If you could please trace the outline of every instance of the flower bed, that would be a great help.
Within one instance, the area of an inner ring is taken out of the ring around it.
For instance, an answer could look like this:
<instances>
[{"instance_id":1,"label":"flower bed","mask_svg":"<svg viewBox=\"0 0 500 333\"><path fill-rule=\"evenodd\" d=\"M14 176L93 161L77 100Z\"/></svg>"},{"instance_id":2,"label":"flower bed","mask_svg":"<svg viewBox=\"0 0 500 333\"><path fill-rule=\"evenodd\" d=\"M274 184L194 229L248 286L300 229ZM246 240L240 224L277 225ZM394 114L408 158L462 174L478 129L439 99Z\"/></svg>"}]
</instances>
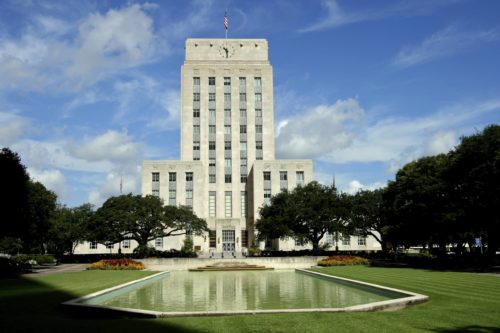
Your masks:
<instances>
[{"instance_id":1,"label":"flower bed","mask_svg":"<svg viewBox=\"0 0 500 333\"><path fill-rule=\"evenodd\" d=\"M104 259L94 263L92 263L88 269L93 270L141 270L145 268L144 264L140 262L129 259L123 258L121 259Z\"/></svg>"},{"instance_id":2,"label":"flower bed","mask_svg":"<svg viewBox=\"0 0 500 333\"><path fill-rule=\"evenodd\" d=\"M346 255L339 255L337 256L331 256L325 259L318 261L318 265L321 266L338 266L359 265L368 265L369 263L368 259L356 256Z\"/></svg>"}]
</instances>

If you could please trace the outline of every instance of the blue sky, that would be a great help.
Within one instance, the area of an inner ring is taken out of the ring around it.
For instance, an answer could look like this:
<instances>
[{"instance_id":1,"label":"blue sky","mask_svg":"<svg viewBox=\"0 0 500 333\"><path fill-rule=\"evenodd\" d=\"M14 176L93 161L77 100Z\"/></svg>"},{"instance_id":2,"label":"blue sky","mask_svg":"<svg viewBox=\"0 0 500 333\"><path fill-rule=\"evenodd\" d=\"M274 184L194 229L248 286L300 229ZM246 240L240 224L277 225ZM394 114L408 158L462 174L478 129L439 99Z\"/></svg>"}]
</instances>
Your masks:
<instances>
[{"instance_id":1,"label":"blue sky","mask_svg":"<svg viewBox=\"0 0 500 333\"><path fill-rule=\"evenodd\" d=\"M19 153L31 176L57 193L60 203L75 206L87 202L99 205L108 197L119 193L122 178L124 192L140 193L140 164L143 159L179 159L179 117L180 69L185 38L222 38L224 34L223 20L225 8L229 13L229 38L266 38L269 42L271 63L274 69L276 144L277 158L309 158L314 160L315 179L329 184L335 175L337 185L344 191L353 192L360 188L370 189L385 185L405 163L422 156L446 152L456 146L461 136L480 131L487 125L500 122L500 1L485 0L303 1L276 0L236 1L66 1L0 1L0 146L7 146Z\"/></svg>"}]
</instances>

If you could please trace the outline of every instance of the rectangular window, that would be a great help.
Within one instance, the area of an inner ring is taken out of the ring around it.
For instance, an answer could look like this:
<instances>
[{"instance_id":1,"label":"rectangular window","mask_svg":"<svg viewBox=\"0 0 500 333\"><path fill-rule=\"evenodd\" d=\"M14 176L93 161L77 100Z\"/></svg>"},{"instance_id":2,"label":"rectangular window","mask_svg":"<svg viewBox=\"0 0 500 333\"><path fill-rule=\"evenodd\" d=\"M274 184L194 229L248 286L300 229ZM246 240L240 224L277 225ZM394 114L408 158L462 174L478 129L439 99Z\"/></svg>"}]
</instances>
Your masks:
<instances>
[{"instance_id":1,"label":"rectangular window","mask_svg":"<svg viewBox=\"0 0 500 333\"><path fill-rule=\"evenodd\" d=\"M241 191L241 215L242 217L246 217L247 215L247 192L245 191Z\"/></svg>"},{"instance_id":2,"label":"rectangular window","mask_svg":"<svg viewBox=\"0 0 500 333\"><path fill-rule=\"evenodd\" d=\"M302 171L297 171L296 174L296 185L299 186L303 186L304 184L304 172Z\"/></svg>"},{"instance_id":3,"label":"rectangular window","mask_svg":"<svg viewBox=\"0 0 500 333\"><path fill-rule=\"evenodd\" d=\"M358 238L358 246L366 246L366 237L362 235L359 235Z\"/></svg>"},{"instance_id":4,"label":"rectangular window","mask_svg":"<svg viewBox=\"0 0 500 333\"><path fill-rule=\"evenodd\" d=\"M216 134L216 126L214 125L209 125L209 134Z\"/></svg>"},{"instance_id":5,"label":"rectangular window","mask_svg":"<svg viewBox=\"0 0 500 333\"><path fill-rule=\"evenodd\" d=\"M131 247L131 243L130 239L125 239L127 240L123 240L122 243L122 248L127 249Z\"/></svg>"},{"instance_id":6,"label":"rectangular window","mask_svg":"<svg viewBox=\"0 0 500 333\"><path fill-rule=\"evenodd\" d=\"M334 235L330 233L326 233L324 239L325 244L329 245L333 245L334 243L333 236Z\"/></svg>"},{"instance_id":7,"label":"rectangular window","mask_svg":"<svg viewBox=\"0 0 500 333\"><path fill-rule=\"evenodd\" d=\"M152 189L152 195L155 196L159 197L160 196L159 189Z\"/></svg>"},{"instance_id":8,"label":"rectangular window","mask_svg":"<svg viewBox=\"0 0 500 333\"><path fill-rule=\"evenodd\" d=\"M229 158L227 158L223 161L225 162L224 166L225 164L225 168L231 168L232 164L232 160Z\"/></svg>"},{"instance_id":9,"label":"rectangular window","mask_svg":"<svg viewBox=\"0 0 500 333\"><path fill-rule=\"evenodd\" d=\"M241 93L239 94L240 96L240 102L246 102L246 93Z\"/></svg>"},{"instance_id":10,"label":"rectangular window","mask_svg":"<svg viewBox=\"0 0 500 333\"><path fill-rule=\"evenodd\" d=\"M271 172L269 172L265 171L264 173L263 171L263 177L264 181L271 181Z\"/></svg>"},{"instance_id":11,"label":"rectangular window","mask_svg":"<svg viewBox=\"0 0 500 333\"><path fill-rule=\"evenodd\" d=\"M306 246L307 244L307 240L301 239L295 239L295 246L300 246L298 247Z\"/></svg>"},{"instance_id":12,"label":"rectangular window","mask_svg":"<svg viewBox=\"0 0 500 333\"><path fill-rule=\"evenodd\" d=\"M216 113L215 109L209 109L209 118L213 120L216 119Z\"/></svg>"},{"instance_id":13,"label":"rectangular window","mask_svg":"<svg viewBox=\"0 0 500 333\"><path fill-rule=\"evenodd\" d=\"M194 142L193 143L193 150L195 151L199 151L200 149L200 142L196 142L198 141Z\"/></svg>"},{"instance_id":14,"label":"rectangular window","mask_svg":"<svg viewBox=\"0 0 500 333\"><path fill-rule=\"evenodd\" d=\"M246 109L240 109L240 116L241 118L245 118L247 117L247 113Z\"/></svg>"},{"instance_id":15,"label":"rectangular window","mask_svg":"<svg viewBox=\"0 0 500 333\"><path fill-rule=\"evenodd\" d=\"M89 249L97 249L98 245L99 244L95 241L91 241L90 243L89 241Z\"/></svg>"},{"instance_id":16,"label":"rectangular window","mask_svg":"<svg viewBox=\"0 0 500 333\"><path fill-rule=\"evenodd\" d=\"M225 182L226 184L230 184L232 181L232 175L230 174L225 174Z\"/></svg>"},{"instance_id":17,"label":"rectangular window","mask_svg":"<svg viewBox=\"0 0 500 333\"><path fill-rule=\"evenodd\" d=\"M175 200L176 198L176 190L169 190L169 200Z\"/></svg>"},{"instance_id":18,"label":"rectangular window","mask_svg":"<svg viewBox=\"0 0 500 333\"><path fill-rule=\"evenodd\" d=\"M240 125L240 133L242 134L246 134L247 132L247 126L245 125Z\"/></svg>"},{"instance_id":19,"label":"rectangular window","mask_svg":"<svg viewBox=\"0 0 500 333\"><path fill-rule=\"evenodd\" d=\"M257 150L261 150L263 149L262 146L262 141L256 141L256 148Z\"/></svg>"},{"instance_id":20,"label":"rectangular window","mask_svg":"<svg viewBox=\"0 0 500 333\"><path fill-rule=\"evenodd\" d=\"M214 141L210 141L209 144L209 150L215 150L216 148L216 142Z\"/></svg>"},{"instance_id":21,"label":"rectangular window","mask_svg":"<svg viewBox=\"0 0 500 333\"><path fill-rule=\"evenodd\" d=\"M248 164L247 165L247 160L246 158L242 158L240 162L240 166L247 166Z\"/></svg>"},{"instance_id":22,"label":"rectangular window","mask_svg":"<svg viewBox=\"0 0 500 333\"><path fill-rule=\"evenodd\" d=\"M152 175L152 182L159 182L160 178L160 176L159 172L153 172Z\"/></svg>"},{"instance_id":23,"label":"rectangular window","mask_svg":"<svg viewBox=\"0 0 500 333\"><path fill-rule=\"evenodd\" d=\"M288 188L287 171L280 171L280 190L282 191L287 189Z\"/></svg>"},{"instance_id":24,"label":"rectangular window","mask_svg":"<svg viewBox=\"0 0 500 333\"><path fill-rule=\"evenodd\" d=\"M239 80L239 84L241 90L242 86L243 88L246 87L246 78L244 77L240 77Z\"/></svg>"},{"instance_id":25,"label":"rectangular window","mask_svg":"<svg viewBox=\"0 0 500 333\"><path fill-rule=\"evenodd\" d=\"M215 86L215 77L209 77L208 80L210 86Z\"/></svg>"},{"instance_id":26,"label":"rectangular window","mask_svg":"<svg viewBox=\"0 0 500 333\"><path fill-rule=\"evenodd\" d=\"M193 101L195 102L199 102L200 100L200 93L193 93Z\"/></svg>"},{"instance_id":27,"label":"rectangular window","mask_svg":"<svg viewBox=\"0 0 500 333\"><path fill-rule=\"evenodd\" d=\"M169 182L176 182L176 175L175 171L174 173L170 172L172 173L169 173Z\"/></svg>"},{"instance_id":28,"label":"rectangular window","mask_svg":"<svg viewBox=\"0 0 500 333\"><path fill-rule=\"evenodd\" d=\"M200 116L200 110L198 109L193 109L193 117L195 118L199 118Z\"/></svg>"},{"instance_id":29,"label":"rectangular window","mask_svg":"<svg viewBox=\"0 0 500 333\"><path fill-rule=\"evenodd\" d=\"M193 85L198 86L200 85L200 78L198 77L193 77Z\"/></svg>"},{"instance_id":30,"label":"rectangular window","mask_svg":"<svg viewBox=\"0 0 500 333\"><path fill-rule=\"evenodd\" d=\"M216 231L214 230L209 230L209 247L212 248L216 248L216 243L217 242L216 235Z\"/></svg>"},{"instance_id":31,"label":"rectangular window","mask_svg":"<svg viewBox=\"0 0 500 333\"><path fill-rule=\"evenodd\" d=\"M241 175L240 178L240 182L243 184L247 183L247 175Z\"/></svg>"},{"instance_id":32,"label":"rectangular window","mask_svg":"<svg viewBox=\"0 0 500 333\"><path fill-rule=\"evenodd\" d=\"M225 141L224 145L224 149L227 150L231 150L231 141Z\"/></svg>"},{"instance_id":33,"label":"rectangular window","mask_svg":"<svg viewBox=\"0 0 500 333\"><path fill-rule=\"evenodd\" d=\"M261 118L262 116L262 109L255 109L255 117L257 118Z\"/></svg>"},{"instance_id":34,"label":"rectangular window","mask_svg":"<svg viewBox=\"0 0 500 333\"><path fill-rule=\"evenodd\" d=\"M260 93L255 93L255 102L262 102L262 94Z\"/></svg>"},{"instance_id":35,"label":"rectangular window","mask_svg":"<svg viewBox=\"0 0 500 333\"><path fill-rule=\"evenodd\" d=\"M189 189L191 190L186 190L186 206L192 208L193 204L193 190Z\"/></svg>"},{"instance_id":36,"label":"rectangular window","mask_svg":"<svg viewBox=\"0 0 500 333\"><path fill-rule=\"evenodd\" d=\"M107 249L112 249L114 248L114 244L110 242L106 242L106 244L105 244Z\"/></svg>"},{"instance_id":37,"label":"rectangular window","mask_svg":"<svg viewBox=\"0 0 500 333\"><path fill-rule=\"evenodd\" d=\"M231 117L231 109L225 109L224 112L224 116L226 119L230 119Z\"/></svg>"},{"instance_id":38,"label":"rectangular window","mask_svg":"<svg viewBox=\"0 0 500 333\"><path fill-rule=\"evenodd\" d=\"M230 86L231 84L231 78L229 77L224 77L224 86Z\"/></svg>"},{"instance_id":39,"label":"rectangular window","mask_svg":"<svg viewBox=\"0 0 500 333\"><path fill-rule=\"evenodd\" d=\"M193 133L194 135L198 135L199 137L200 133L200 126L198 125L194 125L193 128Z\"/></svg>"},{"instance_id":40,"label":"rectangular window","mask_svg":"<svg viewBox=\"0 0 500 333\"><path fill-rule=\"evenodd\" d=\"M271 189L264 189L264 205L269 205L271 197Z\"/></svg>"},{"instance_id":41,"label":"rectangular window","mask_svg":"<svg viewBox=\"0 0 500 333\"><path fill-rule=\"evenodd\" d=\"M160 249L164 248L163 247L163 238L159 237L155 239L155 248Z\"/></svg>"},{"instance_id":42,"label":"rectangular window","mask_svg":"<svg viewBox=\"0 0 500 333\"><path fill-rule=\"evenodd\" d=\"M242 151L246 152L247 150L247 143L245 142L240 142L240 151Z\"/></svg>"},{"instance_id":43,"label":"rectangular window","mask_svg":"<svg viewBox=\"0 0 500 333\"><path fill-rule=\"evenodd\" d=\"M350 246L350 236L348 235L343 235L342 240L342 245L346 246Z\"/></svg>"},{"instance_id":44,"label":"rectangular window","mask_svg":"<svg viewBox=\"0 0 500 333\"><path fill-rule=\"evenodd\" d=\"M210 158L209 161L209 167L215 167L216 165L216 160L214 158Z\"/></svg>"},{"instance_id":45,"label":"rectangular window","mask_svg":"<svg viewBox=\"0 0 500 333\"><path fill-rule=\"evenodd\" d=\"M262 125L256 125L255 127L256 133L261 134L262 134Z\"/></svg>"},{"instance_id":46,"label":"rectangular window","mask_svg":"<svg viewBox=\"0 0 500 333\"><path fill-rule=\"evenodd\" d=\"M191 172L186 172L186 182L192 182L193 180L193 173Z\"/></svg>"},{"instance_id":47,"label":"rectangular window","mask_svg":"<svg viewBox=\"0 0 500 333\"><path fill-rule=\"evenodd\" d=\"M231 102L231 94L229 93L224 93L224 101L227 102Z\"/></svg>"},{"instance_id":48,"label":"rectangular window","mask_svg":"<svg viewBox=\"0 0 500 333\"><path fill-rule=\"evenodd\" d=\"M224 134L227 135L231 135L231 126L229 125L225 125L224 128Z\"/></svg>"},{"instance_id":49,"label":"rectangular window","mask_svg":"<svg viewBox=\"0 0 500 333\"><path fill-rule=\"evenodd\" d=\"M216 192L214 191L210 191L209 194L209 217L216 217Z\"/></svg>"},{"instance_id":50,"label":"rectangular window","mask_svg":"<svg viewBox=\"0 0 500 333\"><path fill-rule=\"evenodd\" d=\"M254 80L255 87L260 87L262 86L261 77L255 77Z\"/></svg>"},{"instance_id":51,"label":"rectangular window","mask_svg":"<svg viewBox=\"0 0 500 333\"><path fill-rule=\"evenodd\" d=\"M230 191L226 191L225 194L225 217L232 217L232 192Z\"/></svg>"},{"instance_id":52,"label":"rectangular window","mask_svg":"<svg viewBox=\"0 0 500 333\"><path fill-rule=\"evenodd\" d=\"M209 177L209 183L216 183L216 175L214 174L210 174Z\"/></svg>"}]
</instances>

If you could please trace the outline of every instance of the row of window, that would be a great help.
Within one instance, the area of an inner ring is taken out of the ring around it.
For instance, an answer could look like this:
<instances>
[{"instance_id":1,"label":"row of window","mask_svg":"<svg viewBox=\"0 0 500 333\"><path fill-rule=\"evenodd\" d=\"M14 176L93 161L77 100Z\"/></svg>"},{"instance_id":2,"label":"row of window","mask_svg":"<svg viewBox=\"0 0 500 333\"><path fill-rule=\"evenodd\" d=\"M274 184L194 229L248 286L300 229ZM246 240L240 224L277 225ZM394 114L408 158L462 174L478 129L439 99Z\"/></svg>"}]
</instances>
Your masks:
<instances>
[{"instance_id":1,"label":"row of window","mask_svg":"<svg viewBox=\"0 0 500 333\"><path fill-rule=\"evenodd\" d=\"M325 243L329 245L333 245L334 243L334 239L333 234L329 233L325 234ZM366 241L367 237L362 235L358 235L360 236L357 236L357 245L360 246L366 246ZM341 240L343 246L350 246L351 244L351 236L347 235L342 237ZM303 246L307 245L307 242L303 240L298 239L296 240L295 241L295 246Z\"/></svg>"},{"instance_id":2,"label":"row of window","mask_svg":"<svg viewBox=\"0 0 500 333\"><path fill-rule=\"evenodd\" d=\"M214 195L210 194L209 197L209 213L211 217L215 217L215 191ZM246 217L246 192L241 192L242 208L242 217ZM334 239L332 234L327 233L325 236L325 243L330 245L334 245ZM342 246L351 246L351 236L342 236ZM357 242L358 246L366 246L366 236L357 236ZM163 238L159 237L155 239L155 248L159 249L163 248ZM121 248L125 249L129 249L131 246L131 240L128 239L121 242ZM89 243L89 249L98 249L98 244L95 240ZM303 240L295 240L295 246L303 246L308 244ZM115 244L110 243L106 243L106 249L114 249ZM215 231L210 231L213 233L214 237L210 233L210 240L212 245L212 238L214 238L214 245L215 243ZM210 200L213 197L213 205ZM242 240L247 238L242 237ZM241 231L245 233L247 231Z\"/></svg>"},{"instance_id":3,"label":"row of window","mask_svg":"<svg viewBox=\"0 0 500 333\"><path fill-rule=\"evenodd\" d=\"M246 85L246 77L239 77L239 82L240 90L245 89ZM262 82L261 77L254 77L254 87L259 88L262 86ZM193 77L193 86L196 87L201 85L201 82L200 77ZM215 86L216 82L216 78L214 77L208 77L208 82L209 86ZM223 78L224 86L231 86L231 77L225 77Z\"/></svg>"},{"instance_id":4,"label":"row of window","mask_svg":"<svg viewBox=\"0 0 500 333\"><path fill-rule=\"evenodd\" d=\"M268 205L270 203L271 195L271 171L264 171L263 174L264 198L264 205ZM288 189L288 171L280 171L280 191ZM304 171L296 171L296 186L304 186Z\"/></svg>"},{"instance_id":5,"label":"row of window","mask_svg":"<svg viewBox=\"0 0 500 333\"><path fill-rule=\"evenodd\" d=\"M176 187L176 182L177 174L174 172L169 172L168 177L169 182L168 191L169 189L168 204L175 206L177 204L176 199L177 194ZM186 187L185 198L186 200L185 205L192 208L193 206L193 172L185 172ZM156 196L160 196L159 188L160 178L160 172L152 172L152 194Z\"/></svg>"}]
</instances>

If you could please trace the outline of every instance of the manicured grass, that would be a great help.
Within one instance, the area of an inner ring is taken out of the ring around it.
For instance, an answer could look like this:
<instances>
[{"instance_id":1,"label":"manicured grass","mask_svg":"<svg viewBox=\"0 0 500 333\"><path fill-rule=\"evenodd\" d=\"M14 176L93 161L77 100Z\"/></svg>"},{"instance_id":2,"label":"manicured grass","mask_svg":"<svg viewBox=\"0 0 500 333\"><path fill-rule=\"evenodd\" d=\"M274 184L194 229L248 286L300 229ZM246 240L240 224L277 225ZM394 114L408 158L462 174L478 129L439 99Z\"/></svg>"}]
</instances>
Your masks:
<instances>
[{"instance_id":1,"label":"manicured grass","mask_svg":"<svg viewBox=\"0 0 500 333\"><path fill-rule=\"evenodd\" d=\"M129 271L90 271L14 279L0 279L0 332L178 332L426 332L500 332L500 277L467 273L441 272L411 269L365 267L361 266L318 268L322 272L408 290L431 296L427 303L392 312L291 314L159 319L129 319L85 317L79 314L69 313L59 305L62 301L147 275L147 272Z\"/></svg>"}]
</instances>

